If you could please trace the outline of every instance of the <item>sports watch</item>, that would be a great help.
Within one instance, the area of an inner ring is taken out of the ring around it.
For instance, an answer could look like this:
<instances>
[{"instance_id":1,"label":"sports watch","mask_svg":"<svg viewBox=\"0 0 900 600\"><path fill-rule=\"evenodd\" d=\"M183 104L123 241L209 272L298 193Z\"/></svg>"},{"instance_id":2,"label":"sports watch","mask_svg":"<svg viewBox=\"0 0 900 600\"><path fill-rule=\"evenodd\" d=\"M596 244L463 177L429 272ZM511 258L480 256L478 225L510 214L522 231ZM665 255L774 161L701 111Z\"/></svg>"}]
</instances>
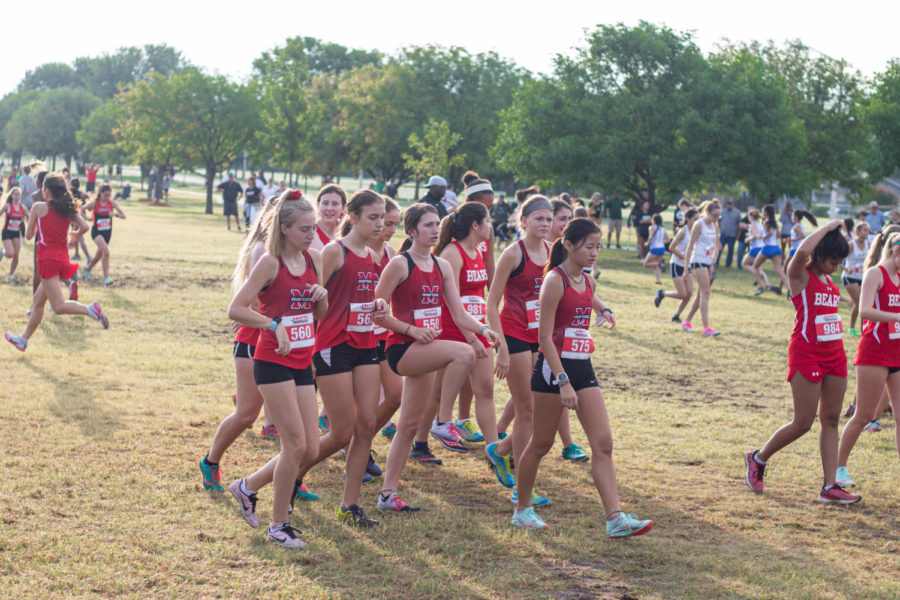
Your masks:
<instances>
[{"instance_id":1,"label":"sports watch","mask_svg":"<svg viewBox=\"0 0 900 600\"><path fill-rule=\"evenodd\" d=\"M569 379L566 373L562 372L553 379L553 384L557 386L564 384L570 383Z\"/></svg>"},{"instance_id":2,"label":"sports watch","mask_svg":"<svg viewBox=\"0 0 900 600\"><path fill-rule=\"evenodd\" d=\"M279 323L281 323L281 318L279 317L274 317L270 323L269 328L270 330L274 331L276 330Z\"/></svg>"}]
</instances>

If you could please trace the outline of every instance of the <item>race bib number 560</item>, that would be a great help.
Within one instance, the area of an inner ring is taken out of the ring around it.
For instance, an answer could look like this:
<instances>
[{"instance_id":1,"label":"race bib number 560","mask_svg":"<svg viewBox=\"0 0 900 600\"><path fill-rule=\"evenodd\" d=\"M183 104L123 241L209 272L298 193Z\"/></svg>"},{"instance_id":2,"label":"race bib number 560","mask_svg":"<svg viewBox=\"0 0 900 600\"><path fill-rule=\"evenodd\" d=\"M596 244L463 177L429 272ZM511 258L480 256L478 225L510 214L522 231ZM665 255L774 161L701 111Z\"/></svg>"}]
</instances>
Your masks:
<instances>
[{"instance_id":1,"label":"race bib number 560","mask_svg":"<svg viewBox=\"0 0 900 600\"><path fill-rule=\"evenodd\" d=\"M313 346L315 341L314 328L314 321L312 313L305 313L305 314L286 316L282 317L282 322L287 332L291 350Z\"/></svg>"}]
</instances>

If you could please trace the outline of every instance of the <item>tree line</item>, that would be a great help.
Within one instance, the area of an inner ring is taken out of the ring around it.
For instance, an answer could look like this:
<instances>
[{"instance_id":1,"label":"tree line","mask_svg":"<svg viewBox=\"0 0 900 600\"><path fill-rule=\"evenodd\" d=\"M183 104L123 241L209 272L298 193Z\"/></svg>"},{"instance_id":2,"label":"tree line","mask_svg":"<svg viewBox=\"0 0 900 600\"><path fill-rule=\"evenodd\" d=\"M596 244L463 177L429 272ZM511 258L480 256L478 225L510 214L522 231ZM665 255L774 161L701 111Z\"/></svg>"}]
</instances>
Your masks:
<instances>
[{"instance_id":1,"label":"tree line","mask_svg":"<svg viewBox=\"0 0 900 600\"><path fill-rule=\"evenodd\" d=\"M889 60L884 71L867 80L843 60L821 55L797 41L782 45L755 43L731 45L703 54L688 34L644 21L636 26L612 25L594 28L574 57L557 56L552 74L539 77L492 52L473 54L460 47L416 46L390 56L305 37L292 38L256 58L248 81L239 82L193 67L176 49L162 45L120 49L114 54L43 65L25 74L16 91L0 99L0 148L17 162L25 151L43 159L141 165L142 172L201 168L206 173L207 211L211 212L216 176L246 151L255 166L278 167L293 181L302 175L361 171L400 183L439 172L455 182L468 166L498 182L523 182L587 192L603 188L666 206L686 190L738 185L759 199L802 194L821 185L843 185L858 193L900 168L900 60Z\"/></svg>"}]
</instances>

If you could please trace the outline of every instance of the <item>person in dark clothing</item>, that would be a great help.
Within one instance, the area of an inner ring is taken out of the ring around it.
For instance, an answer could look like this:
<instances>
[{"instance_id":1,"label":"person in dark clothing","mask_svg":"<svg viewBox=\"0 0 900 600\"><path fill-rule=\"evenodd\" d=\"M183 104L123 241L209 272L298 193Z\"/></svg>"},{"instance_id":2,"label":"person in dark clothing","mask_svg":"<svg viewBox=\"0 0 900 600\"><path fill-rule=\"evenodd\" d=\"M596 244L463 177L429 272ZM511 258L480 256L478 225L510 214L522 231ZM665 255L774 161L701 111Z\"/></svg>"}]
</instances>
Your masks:
<instances>
[{"instance_id":1,"label":"person in dark clothing","mask_svg":"<svg viewBox=\"0 0 900 600\"><path fill-rule=\"evenodd\" d=\"M231 228L231 216L235 216L235 223L238 231L241 231L240 222L238 218L237 203L238 198L243 194L243 188L235 181L233 173L229 173L228 180L219 184L216 188L221 191L223 196L223 212L226 217L227 227L229 231Z\"/></svg>"},{"instance_id":2,"label":"person in dark clothing","mask_svg":"<svg viewBox=\"0 0 900 600\"><path fill-rule=\"evenodd\" d=\"M444 196L447 189L447 182L443 177L435 175L430 178L427 184L428 193L419 201L433 206L437 210L439 218L442 219L449 214L443 202Z\"/></svg>"}]
</instances>

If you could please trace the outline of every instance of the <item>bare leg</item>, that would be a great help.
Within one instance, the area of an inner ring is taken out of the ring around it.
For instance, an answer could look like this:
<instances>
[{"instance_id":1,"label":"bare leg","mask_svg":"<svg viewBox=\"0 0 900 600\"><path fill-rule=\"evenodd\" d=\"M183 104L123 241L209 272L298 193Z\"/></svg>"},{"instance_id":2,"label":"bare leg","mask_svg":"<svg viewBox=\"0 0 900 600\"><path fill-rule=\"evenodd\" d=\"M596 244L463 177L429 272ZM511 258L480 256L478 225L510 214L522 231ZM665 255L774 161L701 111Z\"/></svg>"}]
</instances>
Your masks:
<instances>
[{"instance_id":1,"label":"bare leg","mask_svg":"<svg viewBox=\"0 0 900 600\"><path fill-rule=\"evenodd\" d=\"M847 466L849 456L866 424L878 416L877 410L887 383L887 387L895 386L896 397L900 397L900 372L889 376L887 367L864 365L857 365L856 409L853 416L846 424L841 435L837 459L837 466Z\"/></svg>"},{"instance_id":2,"label":"bare leg","mask_svg":"<svg viewBox=\"0 0 900 600\"><path fill-rule=\"evenodd\" d=\"M822 388L819 406L820 436L820 453L822 461L824 474L824 486L834 485L838 458L838 450L839 440L838 427L843 400L847 385L847 378L830 375L826 375L822 382Z\"/></svg>"},{"instance_id":3,"label":"bare leg","mask_svg":"<svg viewBox=\"0 0 900 600\"><path fill-rule=\"evenodd\" d=\"M516 461L517 509L523 510L531 505L531 498L538 469L542 459L552 447L555 439L558 424L563 407L558 394L534 393L535 399L534 406L533 432L523 451Z\"/></svg>"},{"instance_id":4,"label":"bare leg","mask_svg":"<svg viewBox=\"0 0 900 600\"><path fill-rule=\"evenodd\" d=\"M386 426L398 409L400 408L403 385L403 381L401 377L392 371L386 361L381 361L379 367L380 367L382 387L382 398L377 408L376 425L376 429L380 429Z\"/></svg>"},{"instance_id":5,"label":"bare leg","mask_svg":"<svg viewBox=\"0 0 900 600\"><path fill-rule=\"evenodd\" d=\"M507 379L509 389L515 404L515 421L511 435L499 441L496 447L496 452L502 456L508 455L512 450L514 459L517 465L532 433L533 401L530 383L531 373L536 355L529 352L521 352L510 355L510 367ZM558 419L553 424L554 432L558 423Z\"/></svg>"},{"instance_id":6,"label":"bare leg","mask_svg":"<svg viewBox=\"0 0 900 600\"><path fill-rule=\"evenodd\" d=\"M809 431L815 419L818 402L822 387L822 383L815 383L806 379L798 372L792 379L790 383L792 391L794 414L793 420L780 428L774 433L758 453L757 457L764 462L768 461L774 454L799 438Z\"/></svg>"},{"instance_id":7,"label":"bare leg","mask_svg":"<svg viewBox=\"0 0 900 600\"><path fill-rule=\"evenodd\" d=\"M208 461L215 464L219 463L224 453L245 430L252 426L258 416L263 403L263 398L255 383L253 375L253 360L248 358L234 358L237 388L237 403L233 413L223 420L216 433L207 456Z\"/></svg>"}]
</instances>

